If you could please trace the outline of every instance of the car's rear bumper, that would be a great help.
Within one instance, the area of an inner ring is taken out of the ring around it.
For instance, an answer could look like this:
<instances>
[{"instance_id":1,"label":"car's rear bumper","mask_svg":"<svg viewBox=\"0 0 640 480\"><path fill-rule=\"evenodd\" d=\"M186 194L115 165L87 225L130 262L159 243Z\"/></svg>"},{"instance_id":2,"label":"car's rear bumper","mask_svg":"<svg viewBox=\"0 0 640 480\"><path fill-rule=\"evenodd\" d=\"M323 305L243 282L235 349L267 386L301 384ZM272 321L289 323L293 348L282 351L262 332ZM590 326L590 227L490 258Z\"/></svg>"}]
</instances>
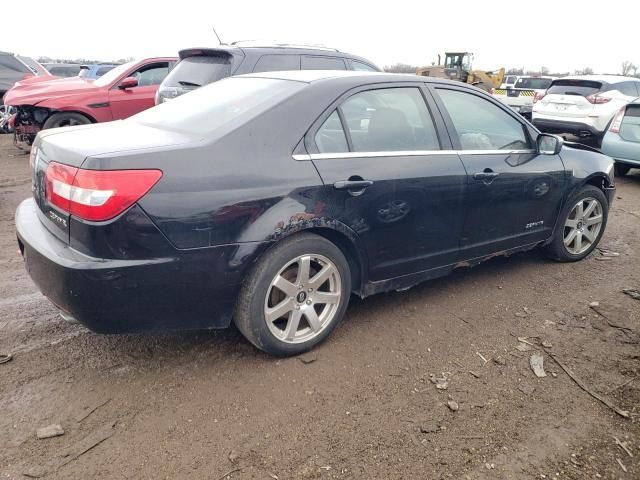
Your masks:
<instances>
[{"instance_id":1,"label":"car's rear bumper","mask_svg":"<svg viewBox=\"0 0 640 480\"><path fill-rule=\"evenodd\" d=\"M582 122L541 118L534 112L532 122L540 131L548 133L567 133L579 136L586 136L591 135L596 136L600 136L604 133L591 124Z\"/></svg>"},{"instance_id":2,"label":"car's rear bumper","mask_svg":"<svg viewBox=\"0 0 640 480\"><path fill-rule=\"evenodd\" d=\"M97 332L116 333L155 330L217 328L227 327L230 322L236 297L246 269L251 263L261 245L229 245L193 250L176 250L172 257L139 260L102 259L88 256L75 250L52 235L38 219L35 202L29 198L19 205L15 218L18 241L29 274L44 295L61 310Z\"/></svg>"}]
</instances>

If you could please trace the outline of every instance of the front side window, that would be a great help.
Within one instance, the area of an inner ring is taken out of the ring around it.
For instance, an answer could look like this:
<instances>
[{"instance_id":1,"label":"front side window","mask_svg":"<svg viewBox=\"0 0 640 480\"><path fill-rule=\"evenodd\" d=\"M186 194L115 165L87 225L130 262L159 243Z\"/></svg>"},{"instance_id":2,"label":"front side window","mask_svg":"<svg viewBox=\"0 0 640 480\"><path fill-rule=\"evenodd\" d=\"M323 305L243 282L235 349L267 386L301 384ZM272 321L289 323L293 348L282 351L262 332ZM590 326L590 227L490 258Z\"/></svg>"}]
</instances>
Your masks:
<instances>
[{"instance_id":1,"label":"front side window","mask_svg":"<svg viewBox=\"0 0 640 480\"><path fill-rule=\"evenodd\" d=\"M138 69L130 75L138 80L138 86L146 86L159 85L168 74L169 68L168 62L161 62L147 65Z\"/></svg>"},{"instance_id":2,"label":"front side window","mask_svg":"<svg viewBox=\"0 0 640 480\"><path fill-rule=\"evenodd\" d=\"M440 148L432 118L419 89L414 87L402 87L371 90L355 94L344 102L340 107L343 115L351 142L352 150L356 152L405 151L432 150Z\"/></svg>"},{"instance_id":3,"label":"front side window","mask_svg":"<svg viewBox=\"0 0 640 480\"><path fill-rule=\"evenodd\" d=\"M530 149L530 143L522 124L502 109L489 101L479 96L461 91L438 88L437 92L448 112L461 144L462 150L509 150Z\"/></svg>"}]
</instances>

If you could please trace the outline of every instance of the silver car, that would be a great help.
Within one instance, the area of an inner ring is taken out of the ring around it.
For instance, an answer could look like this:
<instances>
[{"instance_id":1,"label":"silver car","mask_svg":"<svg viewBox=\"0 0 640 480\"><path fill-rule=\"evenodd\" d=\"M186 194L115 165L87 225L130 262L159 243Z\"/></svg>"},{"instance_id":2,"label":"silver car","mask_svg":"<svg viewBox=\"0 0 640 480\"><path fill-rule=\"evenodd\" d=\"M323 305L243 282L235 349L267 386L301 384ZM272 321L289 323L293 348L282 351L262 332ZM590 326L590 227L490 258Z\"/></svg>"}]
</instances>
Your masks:
<instances>
[{"instance_id":1,"label":"silver car","mask_svg":"<svg viewBox=\"0 0 640 480\"><path fill-rule=\"evenodd\" d=\"M615 159L615 176L621 176L626 175L631 168L640 168L640 97L634 101L623 107L620 110L614 118L603 140L601 149L603 153Z\"/></svg>"}]
</instances>

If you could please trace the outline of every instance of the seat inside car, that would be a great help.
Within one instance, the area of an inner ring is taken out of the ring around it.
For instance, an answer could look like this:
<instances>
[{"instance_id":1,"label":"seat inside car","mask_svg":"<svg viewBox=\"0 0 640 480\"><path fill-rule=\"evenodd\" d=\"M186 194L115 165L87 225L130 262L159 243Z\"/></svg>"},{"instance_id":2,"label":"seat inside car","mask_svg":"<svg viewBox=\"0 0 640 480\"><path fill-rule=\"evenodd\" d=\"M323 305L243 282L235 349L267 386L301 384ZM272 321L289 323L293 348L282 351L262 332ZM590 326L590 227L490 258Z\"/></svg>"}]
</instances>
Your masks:
<instances>
[{"instance_id":1,"label":"seat inside car","mask_svg":"<svg viewBox=\"0 0 640 480\"><path fill-rule=\"evenodd\" d=\"M414 131L406 116L401 110L389 108L377 108L369 120L368 129L366 137L367 146L366 150L375 151L387 151L412 149L416 142ZM359 150L358 145L355 150Z\"/></svg>"}]
</instances>

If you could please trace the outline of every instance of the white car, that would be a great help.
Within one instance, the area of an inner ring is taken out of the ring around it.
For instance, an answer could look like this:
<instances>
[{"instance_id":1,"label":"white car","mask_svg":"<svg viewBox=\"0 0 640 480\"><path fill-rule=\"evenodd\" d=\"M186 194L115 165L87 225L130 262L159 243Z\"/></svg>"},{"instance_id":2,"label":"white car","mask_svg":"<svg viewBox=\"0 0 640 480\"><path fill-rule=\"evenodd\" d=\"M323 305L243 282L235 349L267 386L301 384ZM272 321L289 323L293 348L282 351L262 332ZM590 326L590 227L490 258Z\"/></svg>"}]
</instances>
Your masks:
<instances>
[{"instance_id":1,"label":"white car","mask_svg":"<svg viewBox=\"0 0 640 480\"><path fill-rule=\"evenodd\" d=\"M526 118L530 119L533 105L534 97L536 94L540 95L546 91L554 79L554 77L538 76L520 76L511 87L495 89L492 95Z\"/></svg>"},{"instance_id":2,"label":"white car","mask_svg":"<svg viewBox=\"0 0 640 480\"><path fill-rule=\"evenodd\" d=\"M553 133L567 133L583 137L592 137L599 146L608 126L617 112L622 107L640 96L640 79L629 77L606 75L589 75L566 77L554 80L551 85L544 94L538 94L534 99L532 119L534 125L544 132Z\"/></svg>"}]
</instances>

